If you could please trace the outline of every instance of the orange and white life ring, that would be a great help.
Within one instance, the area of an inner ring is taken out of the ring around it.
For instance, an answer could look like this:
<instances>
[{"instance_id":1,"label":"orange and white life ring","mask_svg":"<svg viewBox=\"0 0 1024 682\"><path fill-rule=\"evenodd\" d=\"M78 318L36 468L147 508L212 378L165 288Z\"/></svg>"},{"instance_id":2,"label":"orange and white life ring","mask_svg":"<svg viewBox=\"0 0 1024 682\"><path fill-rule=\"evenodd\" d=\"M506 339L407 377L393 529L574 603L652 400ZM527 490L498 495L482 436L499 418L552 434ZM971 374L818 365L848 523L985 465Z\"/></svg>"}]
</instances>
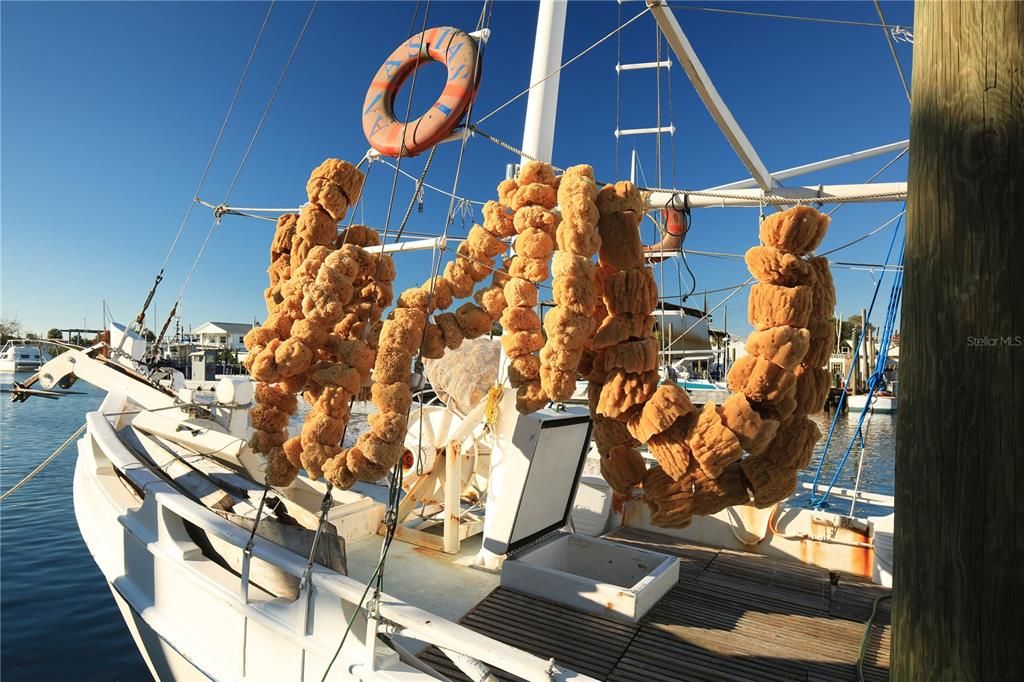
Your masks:
<instances>
[{"instance_id":1,"label":"orange and white life ring","mask_svg":"<svg viewBox=\"0 0 1024 682\"><path fill-rule=\"evenodd\" d=\"M363 129L369 144L379 152L390 157L414 156L427 150L448 136L458 124L477 92L480 76L479 47L473 38L461 30L448 26L432 28L411 38L398 47L378 70L367 92L363 107ZM405 125L396 118L393 108L395 96L406 78L427 61L443 62L448 72L446 84L437 100L425 114Z\"/></svg>"}]
</instances>

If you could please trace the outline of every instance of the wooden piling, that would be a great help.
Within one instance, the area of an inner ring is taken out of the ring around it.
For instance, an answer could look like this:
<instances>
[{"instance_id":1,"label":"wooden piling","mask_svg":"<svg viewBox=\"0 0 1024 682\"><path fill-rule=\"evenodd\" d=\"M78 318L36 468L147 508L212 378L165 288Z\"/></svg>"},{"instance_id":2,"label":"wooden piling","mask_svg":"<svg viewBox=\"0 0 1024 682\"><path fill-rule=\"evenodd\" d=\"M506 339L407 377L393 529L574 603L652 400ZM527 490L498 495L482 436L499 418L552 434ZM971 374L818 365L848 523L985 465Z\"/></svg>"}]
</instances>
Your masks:
<instances>
[{"instance_id":1,"label":"wooden piling","mask_svg":"<svg viewBox=\"0 0 1024 682\"><path fill-rule=\"evenodd\" d=\"M918 2L915 11L910 160L896 467L896 515L892 661L893 680L1018 680L1024 669L1024 377L1024 69L1024 2Z\"/></svg>"}]
</instances>

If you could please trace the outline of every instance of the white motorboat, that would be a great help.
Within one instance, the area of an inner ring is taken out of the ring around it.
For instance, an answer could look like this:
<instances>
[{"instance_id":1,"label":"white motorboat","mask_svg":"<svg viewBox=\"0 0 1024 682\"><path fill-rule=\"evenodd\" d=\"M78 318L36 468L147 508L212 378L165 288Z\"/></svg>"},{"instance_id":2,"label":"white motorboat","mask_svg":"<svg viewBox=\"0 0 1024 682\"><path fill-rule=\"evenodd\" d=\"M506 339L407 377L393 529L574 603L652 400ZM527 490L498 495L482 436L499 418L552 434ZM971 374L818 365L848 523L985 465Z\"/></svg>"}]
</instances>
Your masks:
<instances>
[{"instance_id":1,"label":"white motorboat","mask_svg":"<svg viewBox=\"0 0 1024 682\"><path fill-rule=\"evenodd\" d=\"M0 372L29 372L37 370L43 363L45 359L38 345L13 340L6 343L0 351Z\"/></svg>"}]
</instances>

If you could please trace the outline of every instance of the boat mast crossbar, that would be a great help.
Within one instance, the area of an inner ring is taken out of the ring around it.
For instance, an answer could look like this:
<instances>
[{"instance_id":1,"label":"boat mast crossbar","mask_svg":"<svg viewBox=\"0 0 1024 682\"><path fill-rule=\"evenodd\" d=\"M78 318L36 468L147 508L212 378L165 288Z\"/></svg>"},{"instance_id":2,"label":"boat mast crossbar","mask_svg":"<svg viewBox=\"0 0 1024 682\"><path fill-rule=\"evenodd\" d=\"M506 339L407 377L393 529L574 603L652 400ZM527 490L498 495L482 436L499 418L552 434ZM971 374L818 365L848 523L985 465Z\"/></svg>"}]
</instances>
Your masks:
<instances>
[{"instance_id":1,"label":"boat mast crossbar","mask_svg":"<svg viewBox=\"0 0 1024 682\"><path fill-rule=\"evenodd\" d=\"M909 147L909 139L907 139L818 161L789 168L770 173L777 180L782 180L843 165L890 152L901 152ZM757 187L757 182L752 178L746 179L708 188L710 190L727 190L752 188Z\"/></svg>"},{"instance_id":2,"label":"boat mast crossbar","mask_svg":"<svg viewBox=\"0 0 1024 682\"><path fill-rule=\"evenodd\" d=\"M760 189L720 190L703 190L697 191L656 189L647 195L648 208L673 208L680 210L684 208L733 207L756 207L762 205L774 205L848 203L898 202L906 200L907 182L874 183L784 187L776 187L767 194Z\"/></svg>"},{"instance_id":3,"label":"boat mast crossbar","mask_svg":"<svg viewBox=\"0 0 1024 682\"><path fill-rule=\"evenodd\" d=\"M615 68L617 72L634 70L638 70L660 68L671 69L671 60L662 60L660 61L647 62L624 64L616 64Z\"/></svg>"},{"instance_id":4,"label":"boat mast crossbar","mask_svg":"<svg viewBox=\"0 0 1024 682\"><path fill-rule=\"evenodd\" d=\"M674 125L665 126L644 128L622 129L616 129L614 133L616 137L624 136L648 134L653 134L666 133L671 135L675 135L676 129Z\"/></svg>"}]
</instances>

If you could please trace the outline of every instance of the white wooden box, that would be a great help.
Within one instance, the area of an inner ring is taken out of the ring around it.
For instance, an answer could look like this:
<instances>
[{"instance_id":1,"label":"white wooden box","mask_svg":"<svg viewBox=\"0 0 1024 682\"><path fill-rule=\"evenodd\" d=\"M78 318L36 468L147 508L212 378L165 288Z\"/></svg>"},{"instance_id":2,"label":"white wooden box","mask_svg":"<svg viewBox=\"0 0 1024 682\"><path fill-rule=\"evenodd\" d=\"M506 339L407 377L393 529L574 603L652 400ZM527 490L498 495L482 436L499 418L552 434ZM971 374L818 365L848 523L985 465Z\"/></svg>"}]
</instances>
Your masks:
<instances>
[{"instance_id":1,"label":"white wooden box","mask_svg":"<svg viewBox=\"0 0 1024 682\"><path fill-rule=\"evenodd\" d=\"M629 623L636 623L677 583L679 574L678 560L674 557L598 538L593 538L566 532L558 532L504 560L501 576L502 586L606 617Z\"/></svg>"}]
</instances>

